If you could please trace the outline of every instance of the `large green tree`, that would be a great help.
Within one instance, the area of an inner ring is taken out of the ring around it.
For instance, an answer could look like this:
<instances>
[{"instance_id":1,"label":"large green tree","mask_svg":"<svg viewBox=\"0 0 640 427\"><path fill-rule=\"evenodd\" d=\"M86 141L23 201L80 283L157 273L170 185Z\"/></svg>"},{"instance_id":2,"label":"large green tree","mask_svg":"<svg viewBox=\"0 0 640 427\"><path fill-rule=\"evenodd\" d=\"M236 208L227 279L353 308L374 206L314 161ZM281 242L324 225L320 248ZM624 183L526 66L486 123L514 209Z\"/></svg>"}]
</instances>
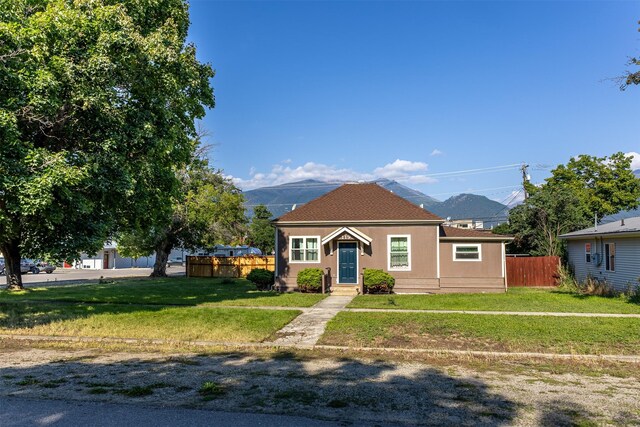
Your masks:
<instances>
[{"instance_id":1,"label":"large green tree","mask_svg":"<svg viewBox=\"0 0 640 427\"><path fill-rule=\"evenodd\" d=\"M564 244L557 236L586 227L598 218L624 210L637 208L640 196L640 182L631 171L631 158L621 153L616 153L608 157L598 157L583 155L573 158L565 165L560 165L553 170L551 176L540 186L527 185L527 190L531 196L522 204L509 211L509 223L496 228L496 232L514 234L514 239L509 248L511 252L539 255L564 255Z\"/></svg>"},{"instance_id":2,"label":"large green tree","mask_svg":"<svg viewBox=\"0 0 640 427\"><path fill-rule=\"evenodd\" d=\"M6 260L9 289L22 288L19 264L22 255L74 259L80 251L97 252L107 238L120 228L141 229L155 215L162 217L172 207L168 201L178 189L175 171L188 161L194 149L194 120L205 115L205 107L214 107L213 91L209 83L214 70L196 59L195 46L186 43L189 21L187 4L182 0L0 0L0 248Z\"/></svg>"},{"instance_id":3,"label":"large green tree","mask_svg":"<svg viewBox=\"0 0 640 427\"><path fill-rule=\"evenodd\" d=\"M145 256L155 252L156 258L152 277L166 277L166 266L171 251L177 247L193 250L210 247L216 244L227 244L239 242L245 230L246 222L243 203L244 199L241 191L219 171L210 168L207 159L196 155L191 162L177 173L180 184L180 190L172 199L172 211L164 218L157 218L152 227L144 227L134 232L122 233L118 239L118 250L124 256Z\"/></svg>"},{"instance_id":4,"label":"large green tree","mask_svg":"<svg viewBox=\"0 0 640 427\"><path fill-rule=\"evenodd\" d=\"M271 222L272 214L265 205L261 204L254 207L254 212L249 229L249 238L251 245L260 249L263 254L269 254L274 251L275 245L275 228Z\"/></svg>"}]
</instances>

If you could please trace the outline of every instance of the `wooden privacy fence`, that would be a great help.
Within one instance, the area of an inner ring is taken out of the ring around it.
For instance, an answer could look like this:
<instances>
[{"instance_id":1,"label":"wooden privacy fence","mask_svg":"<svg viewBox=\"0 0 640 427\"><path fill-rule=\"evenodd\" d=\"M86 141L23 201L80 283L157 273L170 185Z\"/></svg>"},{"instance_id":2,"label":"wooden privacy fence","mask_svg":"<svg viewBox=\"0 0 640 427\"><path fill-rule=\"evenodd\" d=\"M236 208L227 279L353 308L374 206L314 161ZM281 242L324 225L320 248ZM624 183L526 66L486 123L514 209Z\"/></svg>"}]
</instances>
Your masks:
<instances>
[{"instance_id":1,"label":"wooden privacy fence","mask_svg":"<svg viewBox=\"0 0 640 427\"><path fill-rule=\"evenodd\" d=\"M251 256L229 257L199 256L187 256L187 277L234 277L232 278L246 277L250 271L256 268L263 268L271 271L275 271L275 257L273 256Z\"/></svg>"},{"instance_id":2,"label":"wooden privacy fence","mask_svg":"<svg viewBox=\"0 0 640 427\"><path fill-rule=\"evenodd\" d=\"M539 257L506 257L506 268L507 282L509 287L518 287L525 286L529 287L540 286L557 286L559 279L558 270L560 266L560 258L557 256L543 256Z\"/></svg>"}]
</instances>

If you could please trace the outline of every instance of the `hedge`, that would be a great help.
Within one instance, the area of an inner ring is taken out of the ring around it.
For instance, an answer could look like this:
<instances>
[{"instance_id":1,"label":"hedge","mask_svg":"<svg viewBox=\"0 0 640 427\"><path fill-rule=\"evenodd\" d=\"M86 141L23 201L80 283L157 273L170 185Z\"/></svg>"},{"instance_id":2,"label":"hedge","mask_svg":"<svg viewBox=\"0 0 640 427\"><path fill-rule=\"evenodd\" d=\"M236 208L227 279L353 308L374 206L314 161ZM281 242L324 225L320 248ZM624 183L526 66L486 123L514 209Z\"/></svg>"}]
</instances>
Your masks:
<instances>
[{"instance_id":1,"label":"hedge","mask_svg":"<svg viewBox=\"0 0 640 427\"><path fill-rule=\"evenodd\" d=\"M391 293L395 283L395 279L390 274L378 269L364 269L364 279L363 284L365 293Z\"/></svg>"},{"instance_id":2,"label":"hedge","mask_svg":"<svg viewBox=\"0 0 640 427\"><path fill-rule=\"evenodd\" d=\"M322 287L322 282L323 270L319 268L307 268L300 271L297 276L297 280L298 290L301 292L320 292Z\"/></svg>"}]
</instances>

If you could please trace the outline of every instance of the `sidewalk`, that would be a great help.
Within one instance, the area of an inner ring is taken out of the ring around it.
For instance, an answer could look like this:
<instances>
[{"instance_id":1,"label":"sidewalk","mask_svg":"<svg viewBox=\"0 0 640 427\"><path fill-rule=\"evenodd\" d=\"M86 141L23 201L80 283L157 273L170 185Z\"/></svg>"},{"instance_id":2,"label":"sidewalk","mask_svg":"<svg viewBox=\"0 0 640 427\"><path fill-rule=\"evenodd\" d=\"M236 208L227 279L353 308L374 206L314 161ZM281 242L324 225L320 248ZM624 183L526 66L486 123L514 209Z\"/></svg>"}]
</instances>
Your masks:
<instances>
[{"instance_id":1,"label":"sidewalk","mask_svg":"<svg viewBox=\"0 0 640 427\"><path fill-rule=\"evenodd\" d=\"M355 296L339 296L331 295L305 311L295 319L275 334L278 338L273 341L272 344L279 345L301 347L313 347L318 341L324 332L327 323L348 305Z\"/></svg>"}]
</instances>

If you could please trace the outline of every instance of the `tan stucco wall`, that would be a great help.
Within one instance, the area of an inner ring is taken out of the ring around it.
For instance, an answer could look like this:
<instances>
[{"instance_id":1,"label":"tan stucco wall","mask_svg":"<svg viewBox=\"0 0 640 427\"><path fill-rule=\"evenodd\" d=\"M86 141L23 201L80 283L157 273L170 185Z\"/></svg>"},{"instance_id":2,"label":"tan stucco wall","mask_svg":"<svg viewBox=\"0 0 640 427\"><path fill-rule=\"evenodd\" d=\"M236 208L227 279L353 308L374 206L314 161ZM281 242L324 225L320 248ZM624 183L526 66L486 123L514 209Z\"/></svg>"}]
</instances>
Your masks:
<instances>
[{"instance_id":1,"label":"tan stucco wall","mask_svg":"<svg viewBox=\"0 0 640 427\"><path fill-rule=\"evenodd\" d=\"M409 283L413 286L424 288L437 288L438 284L437 278L436 235L438 229L437 225L410 225L384 226L371 225L354 227L372 239L371 246L364 246L364 253L358 256L358 283L362 281L361 273L363 268L372 268L381 269L392 274L396 280L396 285L401 287L403 283ZM337 241L333 240L333 254L329 245L323 245L319 263L289 263L289 237L317 236L321 239L338 229L348 225L333 225L328 227L298 227L290 226L278 228L278 270L276 274L280 285L288 289L295 288L297 272L305 268L318 267L324 269L330 266L332 283L337 284L338 263L337 246ZM388 271L388 235L411 235L411 271Z\"/></svg>"},{"instance_id":2,"label":"tan stucco wall","mask_svg":"<svg viewBox=\"0 0 640 427\"><path fill-rule=\"evenodd\" d=\"M469 243L480 243L482 248L482 261L453 261L453 241L440 241L440 277L438 277L437 255L438 225L411 225L401 226L369 225L354 227L372 239L372 246L364 246L358 257L358 285L362 279L362 268L376 268L389 272L396 280L394 291L398 293L483 292L503 292L505 288L503 273L502 242L455 242L456 244ZM326 272L328 266L331 270L331 285L338 284L338 263L337 240L332 241L333 253L329 245L323 245L320 249L320 263L289 263L289 237L318 236L320 240L343 226L351 227L347 224L330 226L278 226L277 282L283 290L294 290L296 286L296 278L299 271L305 268L321 268ZM411 271L388 271L388 235L411 235Z\"/></svg>"},{"instance_id":3,"label":"tan stucco wall","mask_svg":"<svg viewBox=\"0 0 640 427\"><path fill-rule=\"evenodd\" d=\"M440 286L442 292L468 292L497 291L504 291L505 287L503 275L503 242L485 242L440 241ZM479 244L481 248L481 261L458 261L454 260L453 250L454 244L462 245L467 244Z\"/></svg>"}]
</instances>

